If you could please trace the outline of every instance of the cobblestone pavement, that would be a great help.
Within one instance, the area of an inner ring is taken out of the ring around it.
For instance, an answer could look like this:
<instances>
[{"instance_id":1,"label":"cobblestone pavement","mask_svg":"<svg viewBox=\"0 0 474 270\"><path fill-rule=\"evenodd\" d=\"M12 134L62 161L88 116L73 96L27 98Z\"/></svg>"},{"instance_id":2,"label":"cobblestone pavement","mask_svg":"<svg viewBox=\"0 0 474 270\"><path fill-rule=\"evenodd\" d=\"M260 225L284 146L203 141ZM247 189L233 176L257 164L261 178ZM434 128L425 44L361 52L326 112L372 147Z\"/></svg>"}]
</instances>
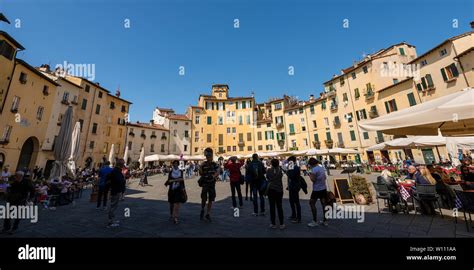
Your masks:
<instances>
[{"instance_id":1,"label":"cobblestone pavement","mask_svg":"<svg viewBox=\"0 0 474 270\"><path fill-rule=\"evenodd\" d=\"M125 200L120 202L117 214L120 218L121 224L120 228L106 228L107 216L105 211L97 210L94 203L89 202L90 190L85 190L82 197L73 204L59 207L55 210L39 210L38 223L31 223L27 220L21 221L19 230L12 236L0 235L0 237L79 237L83 238L94 237L207 237L361 237L474 237L473 230L467 232L462 216L455 225L451 211L443 209L445 217L415 215L413 211L408 215L387 213L386 209L379 214L375 203L365 207L364 222L359 223L354 219L344 219L330 220L328 227L309 228L306 224L310 221L309 195L301 193L302 215L302 224L292 224L288 222L286 230L274 230L269 228L270 220L267 201L267 216L252 217L253 208L251 200L244 200L244 207L240 210L239 217L234 217L234 211L231 207L230 188L228 181L216 183L217 198L212 211L212 223L199 221L200 205L200 189L197 184L197 177L186 180L189 201L181 207L180 224L176 225L169 221L169 206L167 200L167 189L164 185L165 177L160 175L149 177L150 186L140 187L137 180L132 180L128 188ZM287 191L283 200L285 220L290 213ZM329 177L329 189L333 189L332 178L348 176L338 174L338 171L333 171L334 175ZM367 174L368 179L372 181L376 179L376 174ZM322 212L318 202L318 214ZM130 217L124 217L129 209ZM242 186L244 195L246 186Z\"/></svg>"}]
</instances>

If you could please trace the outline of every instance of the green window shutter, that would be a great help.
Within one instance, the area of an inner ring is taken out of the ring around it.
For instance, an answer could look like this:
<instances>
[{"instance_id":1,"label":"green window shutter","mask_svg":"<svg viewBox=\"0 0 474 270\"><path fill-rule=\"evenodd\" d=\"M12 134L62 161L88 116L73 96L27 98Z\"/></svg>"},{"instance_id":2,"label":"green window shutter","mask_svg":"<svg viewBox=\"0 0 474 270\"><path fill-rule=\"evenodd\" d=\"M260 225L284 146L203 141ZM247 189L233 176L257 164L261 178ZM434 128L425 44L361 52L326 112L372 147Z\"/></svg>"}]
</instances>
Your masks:
<instances>
[{"instance_id":1,"label":"green window shutter","mask_svg":"<svg viewBox=\"0 0 474 270\"><path fill-rule=\"evenodd\" d=\"M416 105L416 101L413 93L411 93L407 94L407 95L410 107L411 106L412 106Z\"/></svg>"},{"instance_id":2,"label":"green window shutter","mask_svg":"<svg viewBox=\"0 0 474 270\"><path fill-rule=\"evenodd\" d=\"M444 81L447 81L448 79L445 71L443 67L441 70L440 70Z\"/></svg>"},{"instance_id":3,"label":"green window shutter","mask_svg":"<svg viewBox=\"0 0 474 270\"><path fill-rule=\"evenodd\" d=\"M385 106L387 114L390 113L390 110L388 102L386 100L385 105Z\"/></svg>"},{"instance_id":4,"label":"green window shutter","mask_svg":"<svg viewBox=\"0 0 474 270\"><path fill-rule=\"evenodd\" d=\"M428 87L427 86L425 77L423 77L422 76L421 81L423 88L424 89L426 90Z\"/></svg>"},{"instance_id":5,"label":"green window shutter","mask_svg":"<svg viewBox=\"0 0 474 270\"><path fill-rule=\"evenodd\" d=\"M362 110L364 118L365 119L367 119L366 110L364 109Z\"/></svg>"},{"instance_id":6,"label":"green window shutter","mask_svg":"<svg viewBox=\"0 0 474 270\"><path fill-rule=\"evenodd\" d=\"M351 130L350 133L351 141L355 141L356 139L355 132Z\"/></svg>"},{"instance_id":7,"label":"green window shutter","mask_svg":"<svg viewBox=\"0 0 474 270\"><path fill-rule=\"evenodd\" d=\"M319 137L317 133L315 133L314 136L314 141L319 141Z\"/></svg>"},{"instance_id":8,"label":"green window shutter","mask_svg":"<svg viewBox=\"0 0 474 270\"><path fill-rule=\"evenodd\" d=\"M455 64L454 63L449 66L454 77L458 77L459 75L458 69L457 68Z\"/></svg>"},{"instance_id":9,"label":"green window shutter","mask_svg":"<svg viewBox=\"0 0 474 270\"><path fill-rule=\"evenodd\" d=\"M363 132L363 136L365 140L368 140L369 139L369 135L368 132Z\"/></svg>"},{"instance_id":10,"label":"green window shutter","mask_svg":"<svg viewBox=\"0 0 474 270\"><path fill-rule=\"evenodd\" d=\"M212 118L213 117L209 116L207 118L207 124L210 125L212 124Z\"/></svg>"},{"instance_id":11,"label":"green window shutter","mask_svg":"<svg viewBox=\"0 0 474 270\"><path fill-rule=\"evenodd\" d=\"M293 134L295 132L294 129L294 124L290 124L289 126L290 130L290 134Z\"/></svg>"},{"instance_id":12,"label":"green window shutter","mask_svg":"<svg viewBox=\"0 0 474 270\"><path fill-rule=\"evenodd\" d=\"M331 133L330 132L326 132L326 138L327 140L331 140Z\"/></svg>"},{"instance_id":13,"label":"green window shutter","mask_svg":"<svg viewBox=\"0 0 474 270\"><path fill-rule=\"evenodd\" d=\"M394 111L397 111L398 110L397 107L395 99L392 100L393 104Z\"/></svg>"},{"instance_id":14,"label":"green window shutter","mask_svg":"<svg viewBox=\"0 0 474 270\"><path fill-rule=\"evenodd\" d=\"M360 96L359 89L357 88L354 89L355 97L355 98L359 98Z\"/></svg>"},{"instance_id":15,"label":"green window shutter","mask_svg":"<svg viewBox=\"0 0 474 270\"><path fill-rule=\"evenodd\" d=\"M405 55L404 48L399 48L400 55L403 55L401 56Z\"/></svg>"},{"instance_id":16,"label":"green window shutter","mask_svg":"<svg viewBox=\"0 0 474 270\"><path fill-rule=\"evenodd\" d=\"M356 113L356 117L359 122L360 120L360 114L358 110Z\"/></svg>"},{"instance_id":17,"label":"green window shutter","mask_svg":"<svg viewBox=\"0 0 474 270\"><path fill-rule=\"evenodd\" d=\"M225 102L223 102L223 109L225 112Z\"/></svg>"},{"instance_id":18,"label":"green window shutter","mask_svg":"<svg viewBox=\"0 0 474 270\"><path fill-rule=\"evenodd\" d=\"M422 87L420 83L419 82L416 86L418 91L422 91Z\"/></svg>"},{"instance_id":19,"label":"green window shutter","mask_svg":"<svg viewBox=\"0 0 474 270\"><path fill-rule=\"evenodd\" d=\"M432 75L428 74L424 77L426 77L426 79L428 87L434 87L433 81L431 76Z\"/></svg>"}]
</instances>

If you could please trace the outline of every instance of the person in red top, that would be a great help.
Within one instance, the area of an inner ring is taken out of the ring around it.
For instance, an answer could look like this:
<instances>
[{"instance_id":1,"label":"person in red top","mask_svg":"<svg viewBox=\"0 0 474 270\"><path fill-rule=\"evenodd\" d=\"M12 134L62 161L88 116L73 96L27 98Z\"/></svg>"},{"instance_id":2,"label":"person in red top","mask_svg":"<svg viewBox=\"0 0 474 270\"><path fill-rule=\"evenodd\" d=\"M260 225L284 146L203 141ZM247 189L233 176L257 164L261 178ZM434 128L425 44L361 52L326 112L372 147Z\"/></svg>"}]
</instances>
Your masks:
<instances>
[{"instance_id":1,"label":"person in red top","mask_svg":"<svg viewBox=\"0 0 474 270\"><path fill-rule=\"evenodd\" d=\"M237 157L233 156L225 163L224 167L229 171L230 177L230 184L232 196L232 200L233 208L236 208L237 206L235 195L236 190L238 195L239 201L239 207L243 207L243 201L242 197L241 188L240 186L242 181L241 182L242 175L240 170L243 164L237 161Z\"/></svg>"}]
</instances>

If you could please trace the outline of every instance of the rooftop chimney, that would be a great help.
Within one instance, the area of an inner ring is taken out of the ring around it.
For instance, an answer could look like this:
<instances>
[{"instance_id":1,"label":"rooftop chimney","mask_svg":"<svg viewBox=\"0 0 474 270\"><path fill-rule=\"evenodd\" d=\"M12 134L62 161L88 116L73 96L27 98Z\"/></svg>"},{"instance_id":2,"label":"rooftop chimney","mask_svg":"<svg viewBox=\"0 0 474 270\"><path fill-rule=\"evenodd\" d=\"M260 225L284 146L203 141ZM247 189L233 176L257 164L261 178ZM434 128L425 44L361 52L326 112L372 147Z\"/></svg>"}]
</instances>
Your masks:
<instances>
[{"instance_id":1,"label":"rooftop chimney","mask_svg":"<svg viewBox=\"0 0 474 270\"><path fill-rule=\"evenodd\" d=\"M312 94L310 94L309 99L309 101L313 101L314 99L314 95Z\"/></svg>"},{"instance_id":2,"label":"rooftop chimney","mask_svg":"<svg viewBox=\"0 0 474 270\"><path fill-rule=\"evenodd\" d=\"M470 24L471 27L474 31L474 21L471 21Z\"/></svg>"},{"instance_id":3,"label":"rooftop chimney","mask_svg":"<svg viewBox=\"0 0 474 270\"><path fill-rule=\"evenodd\" d=\"M154 124L154 120L150 120L150 125L153 126Z\"/></svg>"},{"instance_id":4,"label":"rooftop chimney","mask_svg":"<svg viewBox=\"0 0 474 270\"><path fill-rule=\"evenodd\" d=\"M120 97L120 93L121 94L119 89L117 89L115 95L117 96L115 97Z\"/></svg>"},{"instance_id":5,"label":"rooftop chimney","mask_svg":"<svg viewBox=\"0 0 474 270\"><path fill-rule=\"evenodd\" d=\"M47 64L42 64L39 69L40 71L47 72L49 73L50 71L50 66Z\"/></svg>"}]
</instances>

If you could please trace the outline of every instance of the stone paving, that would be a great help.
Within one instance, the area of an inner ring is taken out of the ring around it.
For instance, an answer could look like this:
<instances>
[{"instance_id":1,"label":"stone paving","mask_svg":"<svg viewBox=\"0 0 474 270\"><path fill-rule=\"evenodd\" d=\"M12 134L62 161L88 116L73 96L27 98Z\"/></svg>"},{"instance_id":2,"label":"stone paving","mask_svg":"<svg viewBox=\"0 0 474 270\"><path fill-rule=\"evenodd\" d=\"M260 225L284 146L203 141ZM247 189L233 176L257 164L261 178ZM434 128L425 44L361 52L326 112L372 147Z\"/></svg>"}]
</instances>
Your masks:
<instances>
[{"instance_id":1,"label":"stone paving","mask_svg":"<svg viewBox=\"0 0 474 270\"><path fill-rule=\"evenodd\" d=\"M150 186L140 187L137 180L132 180L127 191L126 200L120 202L117 216L121 216L121 226L117 228L106 228L107 216L106 211L97 210L94 203L89 202L90 189L85 190L82 197L76 200L74 205L61 206L54 210L39 210L38 222L21 221L19 230L12 236L0 234L0 238L9 237L45 237L49 238L60 237L78 237L82 238L101 237L128 237L139 238L162 237L293 237L301 238L316 237L474 237L474 229L467 233L463 217L459 218L456 225L450 211L443 208L444 217L415 215L413 211L409 214L392 214L384 210L379 214L375 203L365 207L365 221L359 224L355 219L330 220L328 227L309 228L306 224L312 219L308 202L310 197L301 192L302 214L302 224L292 224L288 222L286 230L274 230L269 228L270 220L267 200L267 216L252 217L253 206L251 201L244 201L244 207L240 211L239 217L234 217L234 212L231 207L230 188L228 181L216 183L217 198L213 208L211 223L199 221L200 203L200 189L197 184L197 176L186 181L189 201L181 207L180 224L176 225L169 221L169 206L167 200L167 189L164 185L165 177L160 175L149 177ZM287 191L283 200L285 219L290 213ZM332 191L332 179L338 177L347 177L347 175L341 175L336 171L331 171L334 175L329 178L329 186ZM376 178L376 174L364 175L373 182ZM123 216L127 207L130 211L130 217ZM322 213L318 202L318 214ZM246 186L242 186L244 193Z\"/></svg>"}]
</instances>

